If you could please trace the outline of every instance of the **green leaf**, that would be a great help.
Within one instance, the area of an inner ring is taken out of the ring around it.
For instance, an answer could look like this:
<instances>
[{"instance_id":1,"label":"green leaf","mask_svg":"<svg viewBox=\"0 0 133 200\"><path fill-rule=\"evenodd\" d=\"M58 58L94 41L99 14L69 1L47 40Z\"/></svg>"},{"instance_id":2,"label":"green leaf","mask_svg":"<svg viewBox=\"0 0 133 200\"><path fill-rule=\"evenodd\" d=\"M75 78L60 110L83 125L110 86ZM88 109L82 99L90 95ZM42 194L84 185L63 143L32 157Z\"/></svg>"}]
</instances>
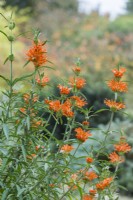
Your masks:
<instances>
[{"instance_id":1,"label":"green leaf","mask_svg":"<svg viewBox=\"0 0 133 200\"><path fill-rule=\"evenodd\" d=\"M9 154L8 153L8 151L6 149L2 148L0 148L0 151L5 155Z\"/></svg>"},{"instance_id":2,"label":"green leaf","mask_svg":"<svg viewBox=\"0 0 133 200\"><path fill-rule=\"evenodd\" d=\"M50 69L55 70L54 68L47 66L41 66L38 68L46 68Z\"/></svg>"},{"instance_id":3,"label":"green leaf","mask_svg":"<svg viewBox=\"0 0 133 200\"><path fill-rule=\"evenodd\" d=\"M22 81L27 78L32 76L34 73L30 73L32 74L28 74L23 76L19 78L17 78L12 82L12 86L16 84L17 82Z\"/></svg>"},{"instance_id":4,"label":"green leaf","mask_svg":"<svg viewBox=\"0 0 133 200\"><path fill-rule=\"evenodd\" d=\"M31 117L27 116L26 121L28 130L30 130L30 118Z\"/></svg>"},{"instance_id":5,"label":"green leaf","mask_svg":"<svg viewBox=\"0 0 133 200\"><path fill-rule=\"evenodd\" d=\"M23 144L21 145L22 151L22 152L24 159L25 163L27 161L26 156L26 151Z\"/></svg>"},{"instance_id":6,"label":"green leaf","mask_svg":"<svg viewBox=\"0 0 133 200\"><path fill-rule=\"evenodd\" d=\"M1 33L6 36L7 40L8 39L8 35L7 37L6 33L4 33L4 32L0 30Z\"/></svg>"},{"instance_id":7,"label":"green leaf","mask_svg":"<svg viewBox=\"0 0 133 200\"><path fill-rule=\"evenodd\" d=\"M6 81L9 86L10 84L10 80L5 77L1 75L0 74L0 78L1 78Z\"/></svg>"},{"instance_id":8,"label":"green leaf","mask_svg":"<svg viewBox=\"0 0 133 200\"><path fill-rule=\"evenodd\" d=\"M7 124L3 124L3 131L7 139L9 139L9 129Z\"/></svg>"},{"instance_id":9,"label":"green leaf","mask_svg":"<svg viewBox=\"0 0 133 200\"><path fill-rule=\"evenodd\" d=\"M110 109L101 109L97 111L96 110L95 114L105 111L108 111Z\"/></svg>"},{"instance_id":10,"label":"green leaf","mask_svg":"<svg viewBox=\"0 0 133 200\"><path fill-rule=\"evenodd\" d=\"M17 196L18 198L25 190L25 188L23 188L21 189L18 185L16 186L17 188L18 193Z\"/></svg>"},{"instance_id":11,"label":"green leaf","mask_svg":"<svg viewBox=\"0 0 133 200\"><path fill-rule=\"evenodd\" d=\"M7 57L4 62L5 65L6 63L9 59L9 57Z\"/></svg>"},{"instance_id":12,"label":"green leaf","mask_svg":"<svg viewBox=\"0 0 133 200\"><path fill-rule=\"evenodd\" d=\"M0 200L6 200L7 198L7 196L9 192L9 188L6 188L2 195L2 199Z\"/></svg>"},{"instance_id":13,"label":"green leaf","mask_svg":"<svg viewBox=\"0 0 133 200\"><path fill-rule=\"evenodd\" d=\"M24 65L23 67L27 66L30 61L28 60Z\"/></svg>"}]
</instances>

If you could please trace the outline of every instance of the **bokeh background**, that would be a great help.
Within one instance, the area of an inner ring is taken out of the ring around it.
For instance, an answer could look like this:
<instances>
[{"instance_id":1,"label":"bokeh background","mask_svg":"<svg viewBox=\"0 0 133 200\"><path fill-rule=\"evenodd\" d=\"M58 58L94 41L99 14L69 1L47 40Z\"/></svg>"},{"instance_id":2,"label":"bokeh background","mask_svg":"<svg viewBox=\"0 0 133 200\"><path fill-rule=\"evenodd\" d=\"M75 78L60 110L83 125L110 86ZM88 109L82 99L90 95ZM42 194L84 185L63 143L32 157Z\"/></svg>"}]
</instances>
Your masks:
<instances>
[{"instance_id":1,"label":"bokeh background","mask_svg":"<svg viewBox=\"0 0 133 200\"><path fill-rule=\"evenodd\" d=\"M14 67L14 76L16 77L27 72L33 70L33 66L29 64L25 69L23 66L26 61L26 51L32 43L30 38L34 38L32 32L38 27L41 31L41 39L47 40L48 60L52 62L52 64L48 63L48 65L56 69L50 72L46 69L45 74L49 76L54 87L54 92L58 94L55 88L59 81L64 77L65 79L72 75L72 69L77 58L80 58L81 62L82 74L87 80L87 86L82 91L86 96L90 105L94 105L94 109L97 110L104 107L103 100L112 96L112 94L107 87L105 82L111 77L111 69L118 65L122 65L126 67L127 71L125 79L128 81L129 88L129 92L123 96L126 102L127 107L125 111L127 115L121 113L115 116L112 128L115 129L121 129L125 131L130 145L133 145L133 72L133 0L117 0L115 1L109 0L29 0L0 0L0 13L3 13L7 18L10 17L12 9L16 26L15 35L19 37L14 43L15 60ZM119 191L122 195L126 196L125 199L133 199L133 151L127 155L126 162L121 165L121 169L119 172L119 183L121 186ZM9 44L5 37L0 34L0 73L8 76L9 67L7 62L4 66L3 64L5 59L9 53ZM106 127L109 118L108 114L100 114L100 115L91 121L91 127ZM6 30L4 19L0 16L0 30ZM26 90L29 86L25 84L23 85L19 85L14 89ZM5 89L6 86L2 80L0 80L1 89ZM50 94L52 89L49 88L45 91ZM60 127L57 134L60 139ZM83 117L79 116L79 120ZM127 190L124 189L125 186Z\"/></svg>"}]
</instances>

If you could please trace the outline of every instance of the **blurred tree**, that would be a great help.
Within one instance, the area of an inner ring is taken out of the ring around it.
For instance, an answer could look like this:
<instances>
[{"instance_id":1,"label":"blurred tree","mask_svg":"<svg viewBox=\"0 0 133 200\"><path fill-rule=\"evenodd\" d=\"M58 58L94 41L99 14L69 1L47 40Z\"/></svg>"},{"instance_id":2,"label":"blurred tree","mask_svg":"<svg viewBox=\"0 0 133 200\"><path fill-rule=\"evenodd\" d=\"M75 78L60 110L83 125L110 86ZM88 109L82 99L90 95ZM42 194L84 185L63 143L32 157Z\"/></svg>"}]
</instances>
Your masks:
<instances>
[{"instance_id":1,"label":"blurred tree","mask_svg":"<svg viewBox=\"0 0 133 200\"><path fill-rule=\"evenodd\" d=\"M60 9L69 10L70 12L70 10L74 11L78 11L78 1L76 0L69 0L65 1L57 0L46 0L46 2L49 6L51 9L59 8Z\"/></svg>"},{"instance_id":2,"label":"blurred tree","mask_svg":"<svg viewBox=\"0 0 133 200\"><path fill-rule=\"evenodd\" d=\"M32 10L33 12L34 2L36 1L32 0L5 0L4 3L3 7L12 6L13 7L17 7L19 11L19 9L21 9L29 7L31 11Z\"/></svg>"},{"instance_id":3,"label":"blurred tree","mask_svg":"<svg viewBox=\"0 0 133 200\"><path fill-rule=\"evenodd\" d=\"M126 10L129 12L127 13L133 14L133 0L128 0L126 6Z\"/></svg>"}]
</instances>

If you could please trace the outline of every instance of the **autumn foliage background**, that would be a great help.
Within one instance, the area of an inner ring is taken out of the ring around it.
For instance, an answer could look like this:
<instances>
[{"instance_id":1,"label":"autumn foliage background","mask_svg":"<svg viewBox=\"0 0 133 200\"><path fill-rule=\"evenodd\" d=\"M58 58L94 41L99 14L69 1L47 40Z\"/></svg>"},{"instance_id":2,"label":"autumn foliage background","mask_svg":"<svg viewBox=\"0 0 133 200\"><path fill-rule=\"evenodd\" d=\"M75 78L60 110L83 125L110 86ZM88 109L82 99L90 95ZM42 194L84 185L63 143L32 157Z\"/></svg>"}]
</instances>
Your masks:
<instances>
[{"instance_id":1,"label":"autumn foliage background","mask_svg":"<svg viewBox=\"0 0 133 200\"><path fill-rule=\"evenodd\" d=\"M128 121L124 114L115 115L113 125L114 129L121 126L125 131L132 146L133 142L132 136L133 128L132 124L133 118L132 105L133 98L132 93L133 91L132 86L133 72L132 74L133 64L133 59L132 55L133 49L133 20L132 13L117 17L114 21L110 21L108 14L104 16L100 16L98 11L93 11L87 15L78 12L76 1L72 1L62 4L58 1L54 4L50 2L46 2L39 0L38 3L29 0L29 4L25 6L15 4L15 7L11 8L10 2L5 6L1 5L0 12L4 12L7 16L10 15L10 10L14 9L16 25L17 23L16 35L18 35L22 32L26 32L23 37L19 37L18 41L15 44L14 50L16 51L17 57L15 60L14 76L18 77L22 72L32 72L33 68L33 64L30 64L24 69L18 66L22 66L26 59L24 52L30 47L31 43L29 39L31 36L31 32L27 32L27 30L32 30L37 27L41 29L41 40L47 40L48 60L53 62L48 64L56 70L50 71L46 68L46 73L55 88L59 83L60 77L71 76L72 72L72 65L77 59L79 56L82 63L83 76L86 78L88 87L83 89L83 93L88 97L90 105L94 105L95 111L101 108L105 107L104 102L104 98L110 98L112 95L105 82L111 78L111 69L118 64L122 64L127 68L126 79L128 82L129 88L128 93L124 96L126 103L126 109L124 112L128 112ZM132 160L133 154L131 153L127 156L127 160L123 165L123 167L119 173L119 180L120 184L127 187L128 193L123 189L120 190L128 195L133 195L132 183L133 184L132 176L133 166ZM5 37L1 35L0 38L0 49L1 53L0 60L0 66L4 62L3 58L8 56L9 51L8 44ZM106 127L109 117L101 114L100 117L96 117L91 122L91 127ZM24 91L31 86L27 82L26 84L17 86L23 91ZM2 74L8 75L7 64L0 69ZM50 87L46 89L48 95L54 91L56 95L59 91ZM1 87L5 89L5 83L1 79ZM1 20L0 29L4 27L4 22ZM60 126L57 131L57 137L60 138L59 131L60 133ZM81 114L78 119L82 119ZM42 99L44 94L42 92Z\"/></svg>"}]
</instances>

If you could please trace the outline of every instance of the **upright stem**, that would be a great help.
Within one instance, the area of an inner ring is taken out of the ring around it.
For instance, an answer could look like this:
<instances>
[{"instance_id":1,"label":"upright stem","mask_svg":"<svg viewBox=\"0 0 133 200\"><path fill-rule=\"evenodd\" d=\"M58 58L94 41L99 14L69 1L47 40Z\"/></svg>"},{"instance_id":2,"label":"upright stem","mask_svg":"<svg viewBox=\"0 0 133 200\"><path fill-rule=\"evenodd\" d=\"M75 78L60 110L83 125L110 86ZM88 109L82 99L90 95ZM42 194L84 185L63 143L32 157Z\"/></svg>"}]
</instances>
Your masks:
<instances>
[{"instance_id":1,"label":"upright stem","mask_svg":"<svg viewBox=\"0 0 133 200\"><path fill-rule=\"evenodd\" d=\"M13 75L13 60L11 57L10 62L10 87L9 100L7 111L6 117L6 121L8 119L9 115L10 108L11 104L12 90ZM14 55L13 54L13 43L14 42L10 41L10 56Z\"/></svg>"},{"instance_id":2,"label":"upright stem","mask_svg":"<svg viewBox=\"0 0 133 200\"><path fill-rule=\"evenodd\" d=\"M10 63L10 82L11 82L10 87L10 91L12 94L12 87L13 73L13 64L12 66L13 60L11 58ZM10 55L13 55L13 44L11 40L10 45Z\"/></svg>"}]
</instances>

